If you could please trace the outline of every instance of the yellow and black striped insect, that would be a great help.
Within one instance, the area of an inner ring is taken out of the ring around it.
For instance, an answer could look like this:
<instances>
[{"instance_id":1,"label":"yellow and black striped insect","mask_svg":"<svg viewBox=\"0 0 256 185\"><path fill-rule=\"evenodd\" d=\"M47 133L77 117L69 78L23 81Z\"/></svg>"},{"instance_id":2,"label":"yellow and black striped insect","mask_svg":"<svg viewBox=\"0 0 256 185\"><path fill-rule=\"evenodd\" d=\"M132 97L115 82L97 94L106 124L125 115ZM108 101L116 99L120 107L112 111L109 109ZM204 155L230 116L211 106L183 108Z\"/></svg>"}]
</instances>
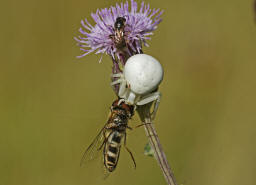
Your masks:
<instances>
[{"instance_id":1,"label":"yellow and black striped insect","mask_svg":"<svg viewBox=\"0 0 256 185\"><path fill-rule=\"evenodd\" d=\"M125 104L122 100L119 99L114 101L111 107L111 111L107 122L98 134L90 145L86 150L81 160L80 166L96 157L98 152L103 151L103 162L107 172L113 172L117 165L119 159L120 151L122 144L122 140L124 145L124 146L129 153L133 161L135 169L136 168L136 164L133 156L130 150L126 146L126 129L132 129L128 125L129 119L133 116L134 112L134 106L129 105Z\"/></svg>"}]
</instances>

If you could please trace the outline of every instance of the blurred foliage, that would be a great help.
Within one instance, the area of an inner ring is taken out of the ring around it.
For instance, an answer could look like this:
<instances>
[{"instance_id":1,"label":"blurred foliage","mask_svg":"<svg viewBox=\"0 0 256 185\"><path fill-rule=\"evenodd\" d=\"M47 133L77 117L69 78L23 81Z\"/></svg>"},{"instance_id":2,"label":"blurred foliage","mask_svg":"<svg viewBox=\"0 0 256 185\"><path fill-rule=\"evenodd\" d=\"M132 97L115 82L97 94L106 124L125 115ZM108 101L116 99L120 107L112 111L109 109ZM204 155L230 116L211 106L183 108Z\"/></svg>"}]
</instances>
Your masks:
<instances>
[{"instance_id":1,"label":"blurred foliage","mask_svg":"<svg viewBox=\"0 0 256 185\"><path fill-rule=\"evenodd\" d=\"M108 7L116 3L115 1L96 1L78 0L72 1L26 0L22 1L12 0L1 2L1 19L0 114L0 147L0 185L48 185L121 184L166 184L157 164L153 158L145 157L143 153L144 144L147 140L142 127L128 132L127 145L132 150L138 167L133 171L133 165L126 151L122 149L117 170L104 182L100 177L100 170L92 162L87 168L80 168L79 163L84 150L89 144L106 121L110 106L115 97L110 85L111 60L105 55L101 64L97 62L100 57L93 54L78 60L74 57L80 54L73 37L77 35L81 19L87 17L91 22L90 13L98 8ZM236 184L255 185L256 157L256 113L255 109L256 99L255 71L256 67L256 30L252 8L253 1L229 0L206 1L202 0L190 1L149 0L151 7L164 9L163 21L154 34L149 48L145 48L144 52L156 57L163 64L165 72L164 80L159 89L163 95L156 121L156 128L165 151L178 182L185 185L231 185ZM131 127L140 124L137 116L131 122Z\"/></svg>"},{"instance_id":2,"label":"blurred foliage","mask_svg":"<svg viewBox=\"0 0 256 185\"><path fill-rule=\"evenodd\" d=\"M144 148L144 155L152 157L154 156L154 152L150 144L148 143L147 143Z\"/></svg>"}]
</instances>

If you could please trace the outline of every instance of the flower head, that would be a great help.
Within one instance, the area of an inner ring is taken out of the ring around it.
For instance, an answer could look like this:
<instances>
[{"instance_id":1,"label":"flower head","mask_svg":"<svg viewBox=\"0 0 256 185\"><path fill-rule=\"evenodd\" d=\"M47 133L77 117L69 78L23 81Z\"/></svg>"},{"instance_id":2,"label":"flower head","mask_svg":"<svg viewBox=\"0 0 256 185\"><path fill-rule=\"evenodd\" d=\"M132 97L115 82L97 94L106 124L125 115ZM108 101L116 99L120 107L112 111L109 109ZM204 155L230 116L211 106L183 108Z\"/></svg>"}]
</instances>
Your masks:
<instances>
[{"instance_id":1,"label":"flower head","mask_svg":"<svg viewBox=\"0 0 256 185\"><path fill-rule=\"evenodd\" d=\"M119 59L121 58L123 48L119 48L121 47L116 44L117 37L121 35L125 45L126 51L130 56L137 53L141 53L142 49L142 43L146 46L148 46L145 40L149 40L152 33L157 27L157 26L162 20L160 17L163 12L162 10L160 13L159 9L150 9L149 4L145 5L143 1L139 9L138 9L137 2L131 0L131 6L129 11L129 6L128 2L124 3L118 4L114 7L106 8L99 10L99 9L94 13L90 14L94 20L96 24L93 26L85 19L81 21L82 26L79 30L82 35L75 38L80 48L84 53L78 57L82 57L90 53L95 52L96 54L103 53L110 55L114 60L115 56ZM125 21L124 26L123 32L118 35L115 25L118 17L123 17Z\"/></svg>"}]
</instances>

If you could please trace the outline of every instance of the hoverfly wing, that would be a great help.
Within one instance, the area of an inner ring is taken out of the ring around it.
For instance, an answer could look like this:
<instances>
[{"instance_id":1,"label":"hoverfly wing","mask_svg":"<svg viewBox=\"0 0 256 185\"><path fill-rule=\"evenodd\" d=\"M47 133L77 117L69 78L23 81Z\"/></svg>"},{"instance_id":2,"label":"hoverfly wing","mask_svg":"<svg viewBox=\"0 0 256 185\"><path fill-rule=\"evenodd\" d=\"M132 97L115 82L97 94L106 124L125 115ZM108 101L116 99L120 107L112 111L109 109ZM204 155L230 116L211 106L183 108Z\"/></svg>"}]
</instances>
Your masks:
<instances>
[{"instance_id":1,"label":"hoverfly wing","mask_svg":"<svg viewBox=\"0 0 256 185\"><path fill-rule=\"evenodd\" d=\"M85 151L80 162L80 166L82 166L88 162L98 157L102 150L106 141L105 140L105 135L104 137L105 129L105 125L94 139L93 141Z\"/></svg>"}]
</instances>

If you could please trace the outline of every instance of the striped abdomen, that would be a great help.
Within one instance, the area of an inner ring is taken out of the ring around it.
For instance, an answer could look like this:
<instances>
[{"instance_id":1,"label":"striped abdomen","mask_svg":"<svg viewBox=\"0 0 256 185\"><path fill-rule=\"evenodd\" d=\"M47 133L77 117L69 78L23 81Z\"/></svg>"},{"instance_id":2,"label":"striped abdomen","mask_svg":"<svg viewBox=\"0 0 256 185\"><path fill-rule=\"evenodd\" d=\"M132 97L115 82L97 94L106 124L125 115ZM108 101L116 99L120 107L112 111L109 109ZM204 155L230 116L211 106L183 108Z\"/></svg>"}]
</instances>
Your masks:
<instances>
[{"instance_id":1,"label":"striped abdomen","mask_svg":"<svg viewBox=\"0 0 256 185\"><path fill-rule=\"evenodd\" d=\"M104 164L108 171L111 172L115 169L118 162L120 152L121 142L123 135L124 134L117 131L114 131L109 134L108 139L105 145L104 150Z\"/></svg>"}]
</instances>

